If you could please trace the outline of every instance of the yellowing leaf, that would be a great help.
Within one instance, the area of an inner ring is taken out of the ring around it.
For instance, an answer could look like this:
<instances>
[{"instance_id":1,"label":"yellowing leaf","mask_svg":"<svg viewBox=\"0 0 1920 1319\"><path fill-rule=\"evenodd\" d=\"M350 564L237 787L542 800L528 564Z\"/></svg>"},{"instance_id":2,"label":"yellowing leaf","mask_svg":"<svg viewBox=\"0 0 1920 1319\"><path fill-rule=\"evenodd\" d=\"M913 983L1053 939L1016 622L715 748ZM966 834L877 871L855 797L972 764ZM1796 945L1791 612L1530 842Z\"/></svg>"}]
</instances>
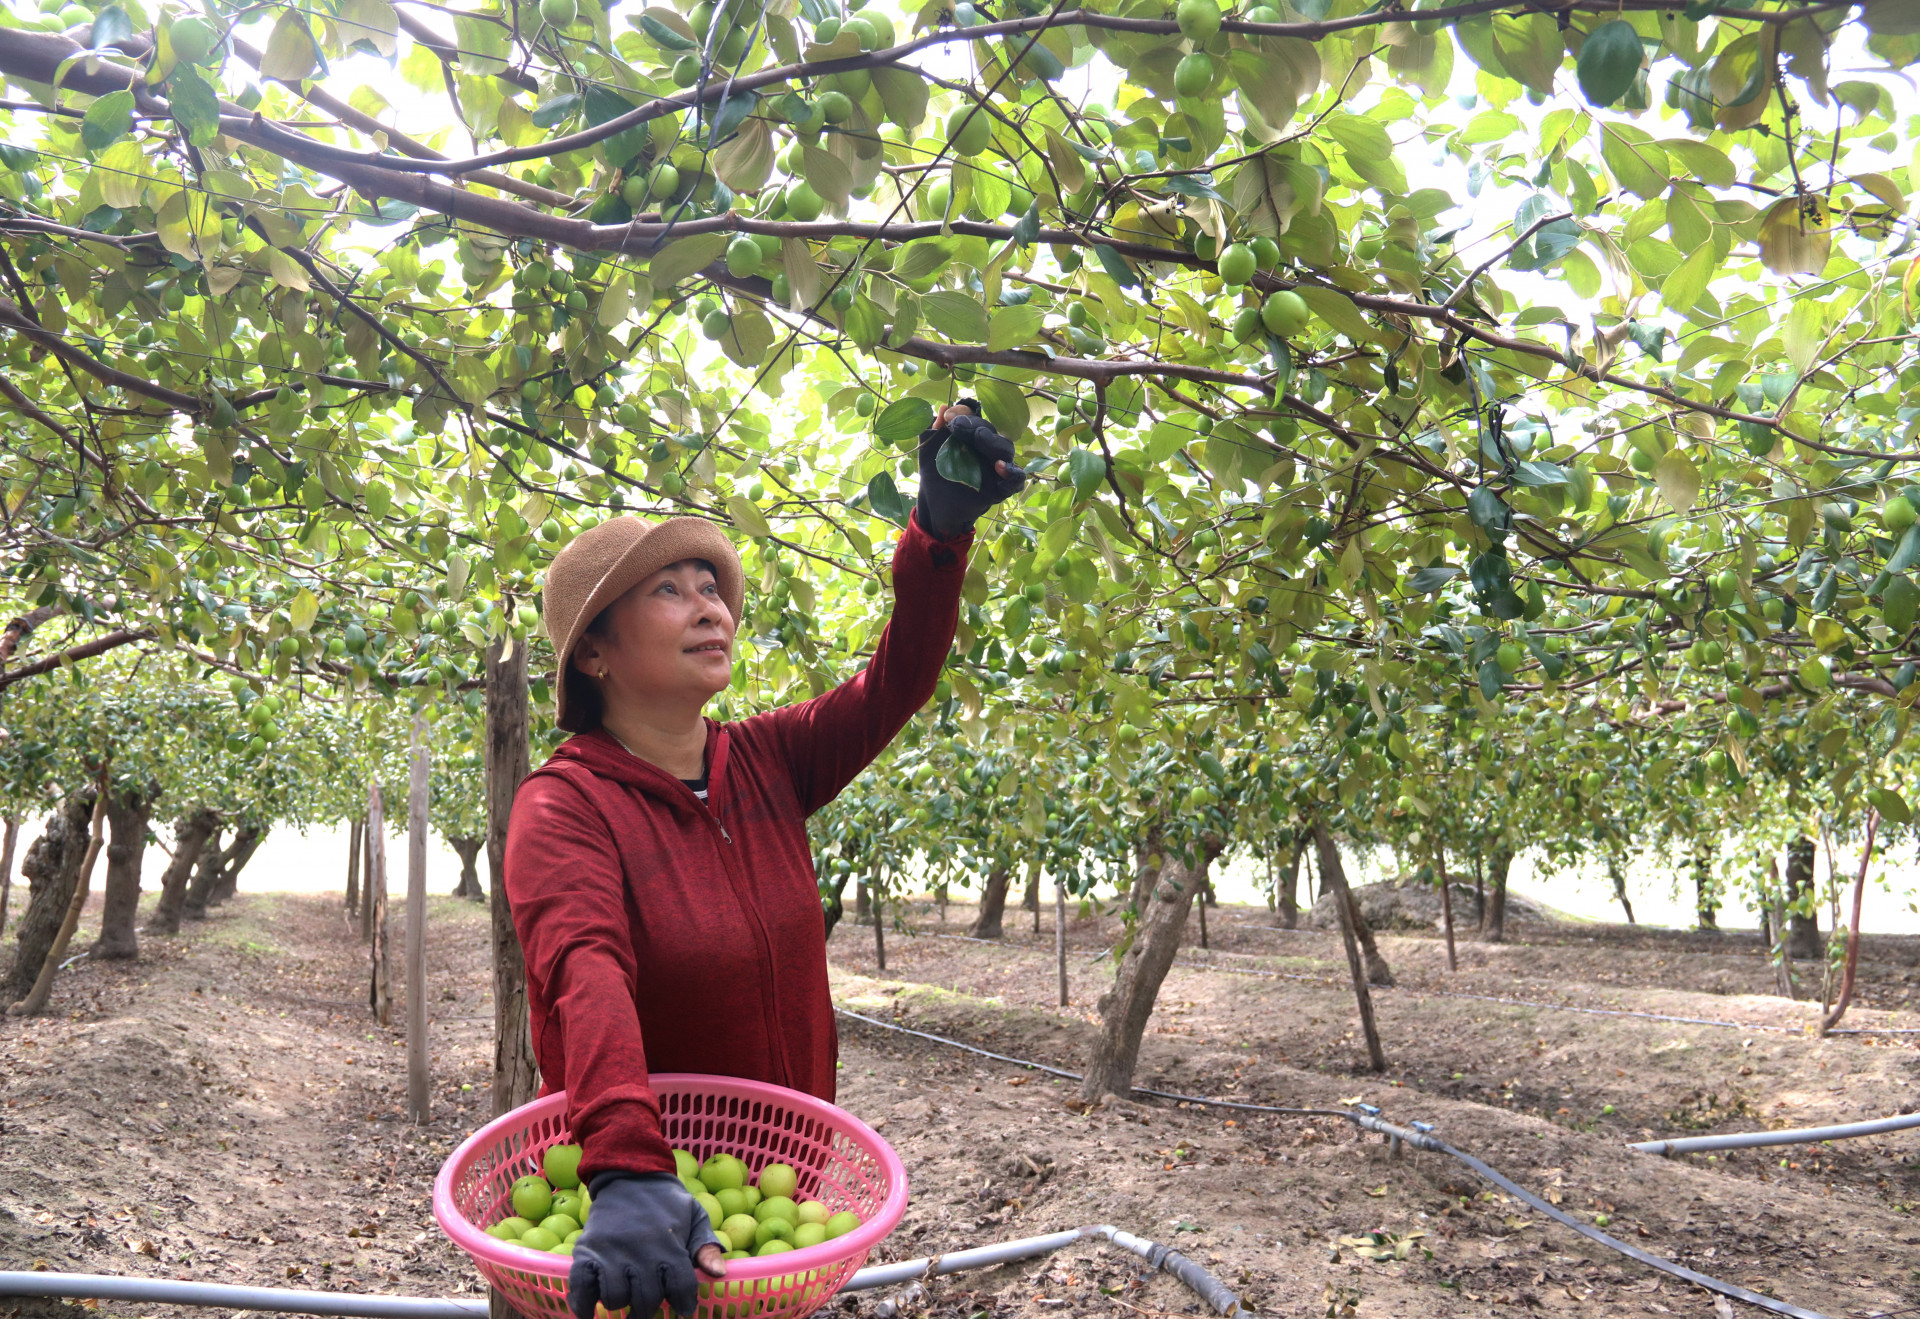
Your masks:
<instances>
[{"instance_id":1,"label":"yellowing leaf","mask_svg":"<svg viewBox=\"0 0 1920 1319\"><path fill-rule=\"evenodd\" d=\"M742 495L734 494L726 498L725 505L732 522L750 537L763 538L771 535L771 529L763 514L753 502Z\"/></svg>"},{"instance_id":2,"label":"yellowing leaf","mask_svg":"<svg viewBox=\"0 0 1920 1319\"><path fill-rule=\"evenodd\" d=\"M295 632L304 635L308 633L317 616L319 605L319 601L309 588L302 587L295 595L288 605L291 623Z\"/></svg>"},{"instance_id":3,"label":"yellowing leaf","mask_svg":"<svg viewBox=\"0 0 1920 1319\"><path fill-rule=\"evenodd\" d=\"M1038 332L1043 322L1044 312L1039 308L1029 304L1002 308L992 314L987 342L989 350L1000 351L1017 347L1031 340Z\"/></svg>"},{"instance_id":4,"label":"yellowing leaf","mask_svg":"<svg viewBox=\"0 0 1920 1319\"><path fill-rule=\"evenodd\" d=\"M1653 474L1655 482L1663 498L1677 513L1685 514L1695 502L1701 487L1701 479L1699 471L1683 451L1675 449L1664 454L1656 461Z\"/></svg>"},{"instance_id":5,"label":"yellowing leaf","mask_svg":"<svg viewBox=\"0 0 1920 1319\"><path fill-rule=\"evenodd\" d=\"M284 12L273 28L259 66L259 71L263 77L292 82L304 80L317 65L317 50L305 15L298 10L290 9Z\"/></svg>"}]
</instances>

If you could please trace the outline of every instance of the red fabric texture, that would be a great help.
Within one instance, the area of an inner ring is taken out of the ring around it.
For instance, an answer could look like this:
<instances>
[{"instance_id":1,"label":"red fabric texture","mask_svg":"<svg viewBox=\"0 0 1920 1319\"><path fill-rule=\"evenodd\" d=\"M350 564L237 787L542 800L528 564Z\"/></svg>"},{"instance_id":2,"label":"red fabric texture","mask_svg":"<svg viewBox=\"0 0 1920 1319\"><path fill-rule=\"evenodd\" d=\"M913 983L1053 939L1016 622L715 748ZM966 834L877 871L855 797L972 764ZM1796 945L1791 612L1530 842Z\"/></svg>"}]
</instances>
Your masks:
<instances>
[{"instance_id":1,"label":"red fabric texture","mask_svg":"<svg viewBox=\"0 0 1920 1319\"><path fill-rule=\"evenodd\" d=\"M582 1179L610 1170L673 1171L649 1077L655 1071L733 1075L777 1084L833 1099L838 1041L828 986L823 919L805 820L838 794L930 699L952 643L970 536L937 542L911 520L894 550L894 611L863 671L817 698L729 724L707 721L708 803L667 772L632 755L604 730L574 736L521 784L512 809L504 873L515 926L525 954L532 1038L546 1093L565 1088L572 1136L583 1145Z\"/></svg>"}]
</instances>

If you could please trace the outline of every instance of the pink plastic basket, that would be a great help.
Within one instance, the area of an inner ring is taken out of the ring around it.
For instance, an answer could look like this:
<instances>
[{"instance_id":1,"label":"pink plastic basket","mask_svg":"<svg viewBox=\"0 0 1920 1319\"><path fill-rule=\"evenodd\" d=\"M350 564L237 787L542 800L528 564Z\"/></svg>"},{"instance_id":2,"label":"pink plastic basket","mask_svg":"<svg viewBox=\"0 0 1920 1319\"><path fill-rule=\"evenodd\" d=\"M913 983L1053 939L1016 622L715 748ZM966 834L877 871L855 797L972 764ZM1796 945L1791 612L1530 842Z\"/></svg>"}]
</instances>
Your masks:
<instances>
[{"instance_id":1,"label":"pink plastic basket","mask_svg":"<svg viewBox=\"0 0 1920 1319\"><path fill-rule=\"evenodd\" d=\"M904 1166L890 1146L866 1124L832 1104L791 1089L738 1078L690 1074L656 1074L650 1078L669 1143L703 1160L721 1151L741 1158L755 1173L768 1162L787 1162L799 1174L799 1198L816 1198L833 1211L852 1210L863 1219L860 1228L820 1245L764 1257L729 1261L726 1280L704 1285L696 1319L801 1319L821 1307L865 1263L872 1248L897 1224L907 1205L908 1187ZM565 1091L514 1109L475 1132L450 1156L435 1179L433 1214L449 1237L473 1258L484 1277L529 1319L571 1319L565 1296L570 1259L488 1236L483 1228L509 1215L507 1201L516 1178L540 1171L547 1146L568 1142Z\"/></svg>"}]
</instances>

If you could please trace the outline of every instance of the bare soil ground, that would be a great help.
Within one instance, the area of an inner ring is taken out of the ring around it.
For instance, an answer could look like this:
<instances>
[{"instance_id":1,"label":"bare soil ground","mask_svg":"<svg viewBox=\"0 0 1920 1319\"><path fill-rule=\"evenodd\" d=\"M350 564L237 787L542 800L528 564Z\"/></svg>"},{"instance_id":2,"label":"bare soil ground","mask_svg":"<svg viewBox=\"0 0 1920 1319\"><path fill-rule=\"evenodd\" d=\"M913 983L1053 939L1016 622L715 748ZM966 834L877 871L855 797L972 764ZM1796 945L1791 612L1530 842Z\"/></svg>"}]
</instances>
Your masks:
<instances>
[{"instance_id":1,"label":"bare soil ground","mask_svg":"<svg viewBox=\"0 0 1920 1319\"><path fill-rule=\"evenodd\" d=\"M1772 996L1773 977L1753 936L1526 925L1504 946L1463 939L1458 974L1431 936L1381 936L1399 985L1376 996L1390 1069L1366 1074L1337 934L1278 932L1266 912L1229 906L1210 912L1210 949L1188 948L1168 981L1143 1049L1139 1085L1282 1106L1376 1103L1394 1120L1420 1120L1570 1211L1689 1266L1837 1317L1920 1312L1920 1170L1915 1134L1671 1161L1628 1152L1625 1142L1656 1135L1854 1120L1912 1109L1920 1035L1808 1036L1815 1009ZM478 1277L433 1225L427 1195L440 1159L485 1116L491 1025L483 909L436 898L428 916L435 1121L421 1129L403 1121L402 988L391 1030L368 1021L364 949L330 899L245 894L176 940L143 939L140 963L80 964L59 978L51 1016L0 1020L0 1265L416 1295L478 1295ZM1712 1299L1603 1250L1505 1200L1441 1155L1391 1159L1382 1143L1341 1124L1150 1102L1075 1111L1071 1084L844 1019L840 1103L877 1125L906 1159L915 1194L908 1216L877 1257L902 1258L1101 1221L1170 1243L1218 1273L1259 1311L1289 1316L1718 1315ZM831 940L836 995L849 1009L1075 1071L1090 1037L1118 921L1094 916L1069 923L1071 1006L1056 1007L1051 916L1037 935L1017 910L1000 946L956 940L972 910L955 904L943 926L930 905L906 908L878 973L870 927L845 924ZM1086 1245L1043 1260L936 1282L930 1304L937 1319L1036 1319L1061 1312L1129 1319L1199 1311L1189 1292L1110 1247ZM1907 1012L1920 942L1875 938L1864 944L1864 998L1848 1025L1920 1030L1920 1013ZM81 1318L78 1305L0 1300L0 1319ZM99 1313L167 1319L198 1312L101 1302ZM1571 1006L1731 1022L1713 1025L1566 1011ZM1406 1259L1368 1259L1354 1239L1399 1246ZM880 1296L845 1305L866 1315Z\"/></svg>"}]
</instances>

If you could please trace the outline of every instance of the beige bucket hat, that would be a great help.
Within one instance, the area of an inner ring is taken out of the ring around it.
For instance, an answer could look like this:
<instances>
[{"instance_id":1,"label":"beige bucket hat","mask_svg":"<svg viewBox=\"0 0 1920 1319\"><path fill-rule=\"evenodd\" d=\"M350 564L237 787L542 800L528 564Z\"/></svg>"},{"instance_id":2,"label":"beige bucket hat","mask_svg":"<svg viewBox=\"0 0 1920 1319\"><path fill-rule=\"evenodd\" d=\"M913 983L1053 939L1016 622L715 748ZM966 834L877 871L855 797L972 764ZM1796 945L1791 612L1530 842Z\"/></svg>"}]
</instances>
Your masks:
<instances>
[{"instance_id":1,"label":"beige bucket hat","mask_svg":"<svg viewBox=\"0 0 1920 1319\"><path fill-rule=\"evenodd\" d=\"M543 623L556 658L556 724L567 731L575 731L566 704L566 674L573 649L593 620L631 588L659 569L685 559L704 559L713 564L722 598L737 626L741 620L745 578L736 548L717 525L699 517L677 517L654 523L629 514L610 519L579 534L556 555L547 572L542 604Z\"/></svg>"}]
</instances>

